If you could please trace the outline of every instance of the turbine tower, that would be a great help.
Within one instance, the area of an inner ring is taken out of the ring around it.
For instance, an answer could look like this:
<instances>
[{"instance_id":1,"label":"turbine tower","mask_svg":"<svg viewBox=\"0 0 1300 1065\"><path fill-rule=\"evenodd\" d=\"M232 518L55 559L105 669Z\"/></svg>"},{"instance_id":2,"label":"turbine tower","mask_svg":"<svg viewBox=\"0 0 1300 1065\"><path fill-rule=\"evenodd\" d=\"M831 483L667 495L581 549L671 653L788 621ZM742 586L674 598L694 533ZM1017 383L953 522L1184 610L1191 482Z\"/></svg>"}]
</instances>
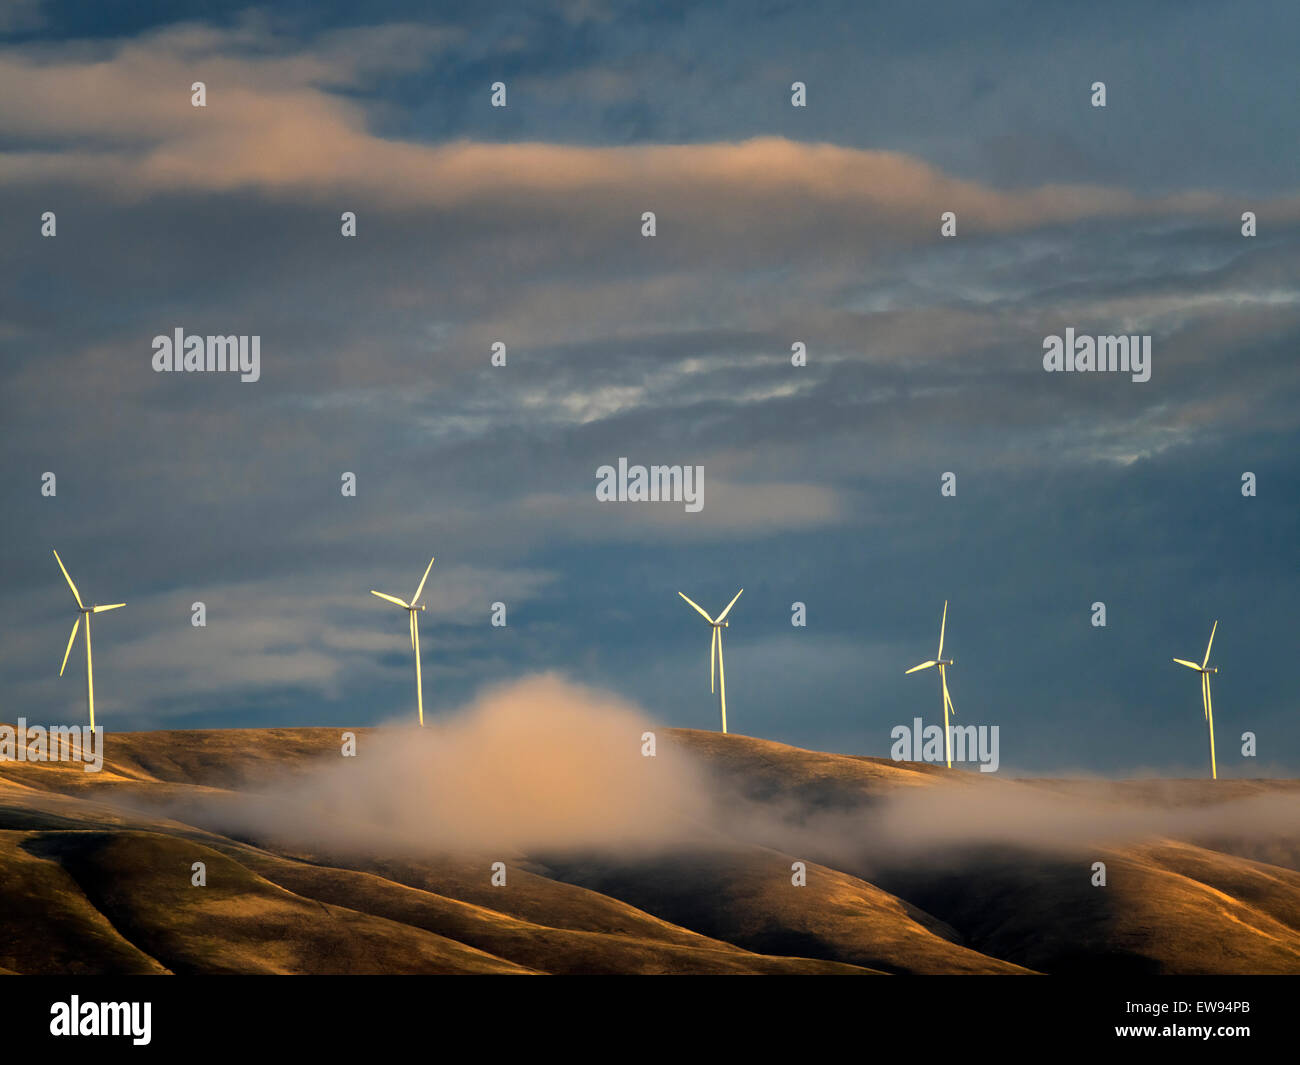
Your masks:
<instances>
[{"instance_id":1,"label":"turbine tower","mask_svg":"<svg viewBox=\"0 0 1300 1065\"><path fill-rule=\"evenodd\" d=\"M422 683L418 633L417 612L425 610L424 605L415 605L420 597L434 560L432 557L425 573L409 603L391 595L371 590L371 594L401 607L408 611L411 647L414 652L418 718L420 726L423 727Z\"/></svg>"},{"instance_id":2,"label":"turbine tower","mask_svg":"<svg viewBox=\"0 0 1300 1065\"><path fill-rule=\"evenodd\" d=\"M1215 633L1217 629L1217 618L1214 623L1203 661L1199 666L1193 662L1177 658L1172 659L1177 663L1197 671L1201 674L1201 683L1204 714L1208 725L1209 745L1212 774L1212 779L1217 779L1212 703L1210 688L1210 675L1217 672L1217 668L1208 668L1208 662Z\"/></svg>"},{"instance_id":3,"label":"turbine tower","mask_svg":"<svg viewBox=\"0 0 1300 1065\"><path fill-rule=\"evenodd\" d=\"M87 678L87 694L89 721L92 734L95 728L92 643L91 638L91 615L122 608L124 603L105 605L94 605L88 608L84 606L78 591L55 549L53 554L73 594L79 612L73 626L59 673L63 675L73 643L76 637L83 618L85 622L86 664Z\"/></svg>"},{"instance_id":4,"label":"turbine tower","mask_svg":"<svg viewBox=\"0 0 1300 1065\"><path fill-rule=\"evenodd\" d=\"M947 768L951 768L949 713L955 716L955 710L950 697L946 680L946 668L954 664L954 659L943 659L943 648L946 619L947 601L945 600L942 618L938 649L936 659L924 662L904 671L908 674L937 666L940 675L944 714L944 745Z\"/></svg>"},{"instance_id":5,"label":"turbine tower","mask_svg":"<svg viewBox=\"0 0 1300 1065\"><path fill-rule=\"evenodd\" d=\"M723 661L721 630L729 625L726 619L728 614L743 592L743 587L720 614L717 619L712 618L697 604L680 592L677 593L706 620L712 628L712 637L710 657L710 691L714 692L714 669L716 661L721 702L721 715L722 733L727 734L726 700L725 695L725 669Z\"/></svg>"}]
</instances>

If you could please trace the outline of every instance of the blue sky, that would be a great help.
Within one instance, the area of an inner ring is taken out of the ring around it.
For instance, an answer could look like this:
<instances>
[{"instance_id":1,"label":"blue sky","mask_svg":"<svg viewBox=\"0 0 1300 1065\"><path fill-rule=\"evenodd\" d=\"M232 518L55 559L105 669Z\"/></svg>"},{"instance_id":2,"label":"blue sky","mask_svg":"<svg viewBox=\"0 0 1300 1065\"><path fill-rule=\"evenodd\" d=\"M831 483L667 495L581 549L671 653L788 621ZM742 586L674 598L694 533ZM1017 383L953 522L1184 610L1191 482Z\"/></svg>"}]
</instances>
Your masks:
<instances>
[{"instance_id":1,"label":"blue sky","mask_svg":"<svg viewBox=\"0 0 1300 1065\"><path fill-rule=\"evenodd\" d=\"M0 15L0 422L6 550L0 560L0 717L76 721L85 710L82 673L56 674L73 614L49 548L57 546L87 598L131 604L96 624L96 705L110 729L368 723L408 713L413 693L403 620L367 590L409 594L433 554L422 633L427 708L446 714L487 685L547 669L620 693L668 724L717 727L707 683L708 631L675 592L718 610L743 585L726 639L731 729L806 746L884 755L893 725L937 716L937 683L902 671L931 655L946 597L953 697L963 722L999 725L1006 771L1203 773L1205 734L1195 678L1169 659L1199 656L1217 617L1215 703L1221 773L1251 776L1300 770L1300 714L1290 674L1296 626L1300 422L1296 12L1280 4L1208 5L863 5L609 5L595 1L465 10L421 4L129 5L19 3ZM151 338L175 329L262 336L260 381L151 372ZM705 466L705 509L596 502L596 468L620 458ZM1065 331L1151 335L1152 380L1043 373L1042 338ZM939 214L957 212L958 237L939 238ZM1258 734L1259 759L1239 757L1244 730ZM343 210L358 213L357 238L339 236ZM339 495L342 471L359 475L356 499ZM40 237L41 212L57 212L58 236ZM808 107L789 106L793 80L807 83ZM207 603L208 627L188 624L193 600ZM507 83L508 107L489 106L492 82ZM807 603L808 628L789 625L793 601ZM939 497L942 472L957 473L957 497ZM509 625L489 626L492 602L507 603ZM194 80L207 84L208 107L189 106ZM1107 82L1107 108L1089 106L1095 80ZM789 365L794 340L808 344L809 365ZM504 370L487 361L497 339L510 351ZM1245 210L1258 213L1259 236L1240 235ZM57 473L57 497L40 496L42 472ZM1108 605L1105 630L1088 621L1096 600ZM1242 472L1257 474L1258 496L1241 496ZM639 235L649 209L659 234Z\"/></svg>"}]
</instances>

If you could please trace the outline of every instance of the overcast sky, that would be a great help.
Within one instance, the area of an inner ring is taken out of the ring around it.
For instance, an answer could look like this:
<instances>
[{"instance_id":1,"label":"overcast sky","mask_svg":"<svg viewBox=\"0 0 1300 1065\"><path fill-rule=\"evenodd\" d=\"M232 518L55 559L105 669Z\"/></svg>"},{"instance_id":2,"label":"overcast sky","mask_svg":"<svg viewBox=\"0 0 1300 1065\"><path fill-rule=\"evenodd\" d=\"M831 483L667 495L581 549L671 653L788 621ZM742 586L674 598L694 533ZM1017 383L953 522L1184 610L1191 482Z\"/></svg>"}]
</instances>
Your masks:
<instances>
[{"instance_id":1,"label":"overcast sky","mask_svg":"<svg viewBox=\"0 0 1300 1065\"><path fill-rule=\"evenodd\" d=\"M57 675L75 608L49 551L56 546L86 599L129 605L95 622L97 722L111 729L370 723L414 714L411 658L402 614L367 592L410 595L433 554L421 632L427 714L448 714L485 686L547 669L619 693L667 724L716 729L705 624L675 593L718 611L743 585L725 640L731 731L836 751L886 756L895 724L942 719L937 677L903 670L934 655L944 599L958 722L1000 726L1003 772L1207 772L1198 679L1170 658L1200 658L1216 618L1214 700L1221 775L1300 772L1300 707L1295 678L1300 527L1300 111L1300 18L1293 4L776 4L565 3L456 7L379 1L227 8L211 3L10 3L0 8L0 472L5 548L0 564L0 720L82 721L84 651ZM1044 373L1043 338L1065 331L1151 336L1151 377ZM152 338L175 331L261 336L261 376L154 373ZM630 462L704 466L704 506L597 502L597 468ZM957 237L940 237L942 212L957 213ZM1257 734L1259 758L1240 757L1246 730ZM357 237L340 235L342 212L357 213ZM807 83L807 107L791 107L793 81ZM192 602L206 603L207 628L190 625ZM1242 237L1242 212L1257 213L1258 236ZM489 625L494 601L507 604L507 626ZM192 82L206 83L207 107L191 106ZM1107 107L1091 106L1093 82L1106 82ZM642 212L656 212L657 235L641 236ZM357 474L356 498L340 494L342 473ZM806 603L807 627L791 626L793 602Z\"/></svg>"}]
</instances>

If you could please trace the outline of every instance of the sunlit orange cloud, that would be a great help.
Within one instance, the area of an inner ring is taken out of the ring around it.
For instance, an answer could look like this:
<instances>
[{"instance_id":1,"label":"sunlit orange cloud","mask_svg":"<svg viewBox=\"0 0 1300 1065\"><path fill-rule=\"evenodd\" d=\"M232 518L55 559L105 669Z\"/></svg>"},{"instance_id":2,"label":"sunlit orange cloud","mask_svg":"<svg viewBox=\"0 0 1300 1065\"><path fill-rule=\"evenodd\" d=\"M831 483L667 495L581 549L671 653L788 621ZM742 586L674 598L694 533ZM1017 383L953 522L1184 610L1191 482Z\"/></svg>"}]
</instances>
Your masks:
<instances>
[{"instance_id":1,"label":"sunlit orange cloud","mask_svg":"<svg viewBox=\"0 0 1300 1065\"><path fill-rule=\"evenodd\" d=\"M271 196L334 198L344 192L365 205L396 208L519 203L574 212L655 207L722 229L767 228L825 213L882 229L936 230L939 211L952 211L976 229L1011 229L1083 218L1164 211L1194 213L1234 207L1215 194L1189 192L1148 201L1119 189L1064 184L1008 192L953 177L910 155L769 137L722 143L598 147L535 142L430 144L388 139L372 133L364 107L329 90L355 82L377 65L403 66L444 45L446 35L426 28L381 27L290 54L239 54L247 32L188 26L121 43L107 53L70 45L37 53L0 51L0 134L64 143L0 156L0 183L64 181L89 184L122 197L161 191L221 191L249 189ZM1265 206L1270 215L1300 217L1300 199ZM207 85L208 107L191 107L189 87L197 79Z\"/></svg>"}]
</instances>

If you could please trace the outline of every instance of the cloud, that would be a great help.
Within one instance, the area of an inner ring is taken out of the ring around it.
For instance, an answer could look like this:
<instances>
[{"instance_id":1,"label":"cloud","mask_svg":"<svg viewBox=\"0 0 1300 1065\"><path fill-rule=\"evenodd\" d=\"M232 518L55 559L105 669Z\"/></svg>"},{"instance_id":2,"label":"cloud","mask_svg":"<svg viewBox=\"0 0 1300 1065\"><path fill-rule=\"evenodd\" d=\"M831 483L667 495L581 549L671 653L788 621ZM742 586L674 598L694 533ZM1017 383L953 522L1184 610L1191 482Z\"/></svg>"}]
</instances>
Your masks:
<instances>
[{"instance_id":1,"label":"cloud","mask_svg":"<svg viewBox=\"0 0 1300 1065\"><path fill-rule=\"evenodd\" d=\"M1259 620L1258 731L1291 736L1282 640L1297 427L1294 169L1258 129L1290 129L1269 65L1250 53L1249 113L1153 109L1195 77L1159 40L1139 109L1120 78L1105 115L1088 110L1076 73L1098 36L1061 53L1050 17L978 28L1012 63L971 69L968 26L909 16L856 38L810 11L773 12L761 29L733 33L739 8L684 19L647 12L605 20L488 8L446 28L402 24L320 29L336 12L244 16L224 27L187 23L123 38L87 37L152 17L52 27L0 52L0 197L15 228L0 250L0 416L6 449L0 477L11 550L1 562L5 689L31 713L78 713L80 682L54 677L67 629L49 545L82 559L73 572L131 604L104 627L103 702L113 721L187 717L194 723L374 719L412 701L402 631L350 598L409 586L428 556L485 573L454 596L449 568L430 659L440 708L493 678L558 665L617 686L670 715L697 712L662 664L680 644L671 586L748 585L753 637L788 630L788 603L806 600L835 662L790 639L780 664L818 666L817 698L792 717L789 686L754 684L744 713L828 746L851 746L916 701L878 669L857 673L852 648L892 646L901 605L917 599L999 603L1037 637L1084 603L1123 592L1190 614L1238 609L1231 633ZM1041 338L1064 327L1155 334L1151 382L1042 374ZM150 372L150 337L181 325L194 332L261 334L264 377L256 384ZM595 502L594 469L624 454L636 462L705 465L705 509ZM1124 674L1109 663L1095 679L1128 677L1095 712L1116 734L1138 733L1133 709L1174 698L1143 661ZM1026 736L1020 762L1051 761L1076 718L1012 708ZM1183 620L1129 606L1117 608L1114 631L1163 633ZM1005 690L1046 705L1072 701L1052 680L1014 676ZM1117 753L1080 724L1074 738L1102 764L1154 756ZM218 619L195 645L187 605L201 597ZM1222 152L1170 133L1192 115ZM1006 640L970 658L992 669L1022 647ZM794 114L787 85L807 78L814 106ZM508 79L511 108L489 108L486 85ZM511 606L508 630L485 625L487 601ZM1260 237L1243 240L1238 219L1246 207L1260 212ZM940 499L938 473L959 472L960 497ZM959 213L959 238L939 238L939 211ZM59 238L40 238L36 218L57 209ZM338 235L341 210L360 212L358 238ZM1260 497L1239 496L1241 470L1260 474ZM45 470L58 471L57 500L34 490ZM208 82L209 108L190 107L191 81ZM658 212L659 237L639 236L641 211ZM339 497L343 470L358 472L359 496ZM703 60L698 44L713 32L729 46ZM495 340L509 344L508 368L487 364ZM789 365L794 340L808 344L808 366ZM1018 125L1027 139L1008 144L988 135ZM874 62L832 62L865 46Z\"/></svg>"},{"instance_id":2,"label":"cloud","mask_svg":"<svg viewBox=\"0 0 1300 1065\"><path fill-rule=\"evenodd\" d=\"M366 103L330 90L361 85L380 68L401 71L445 46L452 34L427 27L389 25L336 33L295 48L253 21L228 30L189 24L99 46L70 44L0 51L0 134L33 143L0 157L0 182L75 182L120 196L256 189L265 195L401 209L495 207L508 214L519 203L563 212L603 226L621 212L630 228L644 208L663 213L665 233L706 225L715 240L735 241L755 228L788 238L830 215L851 234L936 235L939 211L954 210L970 232L1017 229L1098 217L1223 209L1223 198L1195 191L1146 201L1120 189L1055 184L1006 192L950 176L910 155L767 136L728 142L597 147L537 142L489 143L462 139L434 145L376 135ZM191 107L188 85L204 80L210 98L206 108ZM1294 200L1283 208L1295 217Z\"/></svg>"},{"instance_id":3,"label":"cloud","mask_svg":"<svg viewBox=\"0 0 1300 1065\"><path fill-rule=\"evenodd\" d=\"M738 775L731 757L711 758L684 748L632 703L552 673L532 676L488 689L447 717L425 728L388 726L358 737L355 757L340 758L278 787L261 788L256 795L191 796L161 808L169 817L293 849L402 853L468 852L501 858L585 848L622 853L694 841L736 839L854 869L946 861L971 850L1019 846L1045 852L1126 845L1166 838L1227 842L1229 850L1288 839L1294 829L1300 797L1285 792L1232 794L1216 801L1191 801L1185 788L1148 783L1119 793L1099 780L1068 781L1055 788L975 775L862 785L809 774L789 789L771 789L758 777ZM655 756L644 755L647 733L654 736ZM753 755L739 738L736 758ZM815 755L794 770L807 774Z\"/></svg>"},{"instance_id":4,"label":"cloud","mask_svg":"<svg viewBox=\"0 0 1300 1065\"><path fill-rule=\"evenodd\" d=\"M470 851L503 858L538 848L596 847L625 851L681 838L708 815L710 798L704 774L689 760L666 749L661 757L642 756L643 734L655 728L640 710L614 695L580 686L555 675L540 675L490 689L451 716L428 728L386 727L358 739L357 755L295 783L268 790L253 802L172 811L181 815L292 844L371 851L378 842L386 852Z\"/></svg>"}]
</instances>

